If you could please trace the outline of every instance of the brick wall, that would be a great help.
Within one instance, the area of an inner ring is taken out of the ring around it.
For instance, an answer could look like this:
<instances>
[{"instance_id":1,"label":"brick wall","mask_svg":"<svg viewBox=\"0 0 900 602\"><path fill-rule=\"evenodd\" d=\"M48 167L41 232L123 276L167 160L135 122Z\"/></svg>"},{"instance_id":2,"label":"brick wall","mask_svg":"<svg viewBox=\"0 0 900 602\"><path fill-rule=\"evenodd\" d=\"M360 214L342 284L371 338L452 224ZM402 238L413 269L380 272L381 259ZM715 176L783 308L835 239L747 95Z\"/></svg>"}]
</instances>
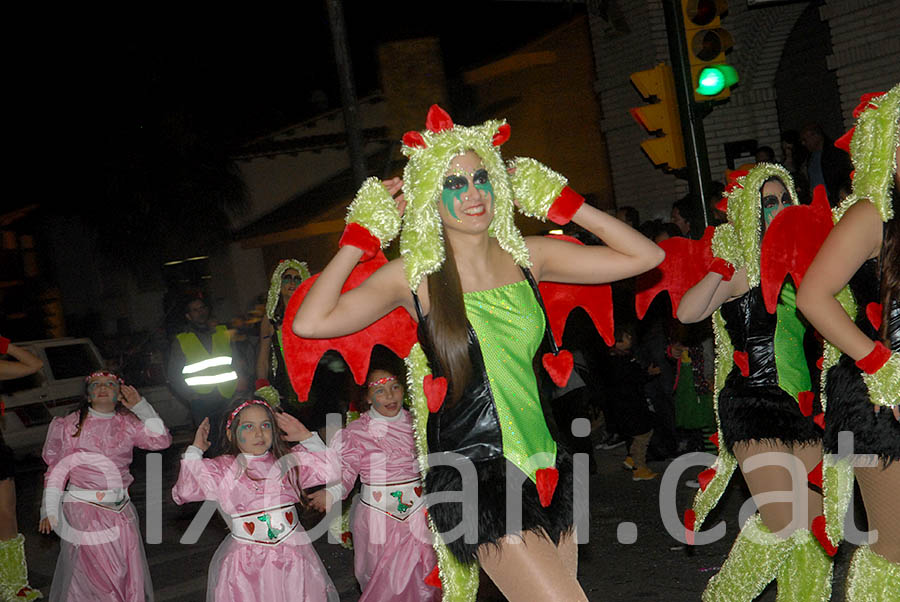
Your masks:
<instances>
[{"instance_id":1,"label":"brick wall","mask_svg":"<svg viewBox=\"0 0 900 602\"><path fill-rule=\"evenodd\" d=\"M896 0L826 0L819 11L823 21L827 21L830 27L833 53L827 58L828 67L835 72L838 83L845 131L853 125L852 112L863 93L886 90L900 82L900 6Z\"/></svg>"}]
</instances>

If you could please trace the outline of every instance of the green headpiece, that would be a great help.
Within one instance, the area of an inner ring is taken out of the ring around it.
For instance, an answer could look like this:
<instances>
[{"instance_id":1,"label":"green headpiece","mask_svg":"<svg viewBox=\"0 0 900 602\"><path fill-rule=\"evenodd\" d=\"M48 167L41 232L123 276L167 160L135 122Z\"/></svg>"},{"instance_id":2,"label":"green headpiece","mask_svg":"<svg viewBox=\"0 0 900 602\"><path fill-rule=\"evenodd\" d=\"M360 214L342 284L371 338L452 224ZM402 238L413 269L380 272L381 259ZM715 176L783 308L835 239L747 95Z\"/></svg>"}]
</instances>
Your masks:
<instances>
[{"instance_id":1,"label":"green headpiece","mask_svg":"<svg viewBox=\"0 0 900 602\"><path fill-rule=\"evenodd\" d=\"M403 136L402 153L409 158L403 174L403 191L407 203L400 239L400 253L404 259L406 275L411 289L415 290L423 277L438 270L445 260L442 233L442 226L437 204L441 194L443 178L450 162L454 157L469 150L474 151L482 160L493 187L494 216L488 233L497 239L502 248L511 254L517 264L526 267L531 265L524 239L514 223L513 189L499 147L509 138L510 128L503 120L489 120L480 125L468 127L453 124L449 114L434 104L429 111L426 121L426 130L409 132Z\"/></svg>"},{"instance_id":2,"label":"green headpiece","mask_svg":"<svg viewBox=\"0 0 900 602\"><path fill-rule=\"evenodd\" d=\"M798 201L792 177L784 167L775 164L761 163L750 169L746 176L739 177L727 193L727 214L728 222L717 227L712 242L713 254L729 262L737 268L746 267L749 285L753 287L760 285L760 256L762 227L761 208L761 187L766 180L772 177L780 178L791 198L791 205L797 205Z\"/></svg>"},{"instance_id":3,"label":"green headpiece","mask_svg":"<svg viewBox=\"0 0 900 602\"><path fill-rule=\"evenodd\" d=\"M895 153L900 139L900 84L896 84L889 92L877 95L864 95L861 102L854 111L857 122L855 128L836 142L836 146L849 150L854 167L852 192L841 204L835 213L838 220L858 199L867 199L875 204L883 221L888 222L893 216L891 193L894 173L897 169Z\"/></svg>"},{"instance_id":4,"label":"green headpiece","mask_svg":"<svg viewBox=\"0 0 900 602\"><path fill-rule=\"evenodd\" d=\"M310 274L308 269L306 263L293 259L282 259L273 272L270 283L270 287L267 295L266 310L266 315L270 320L274 319L274 313L281 295L281 282L284 272L289 269L293 269L297 270L303 280L309 278Z\"/></svg>"}]
</instances>

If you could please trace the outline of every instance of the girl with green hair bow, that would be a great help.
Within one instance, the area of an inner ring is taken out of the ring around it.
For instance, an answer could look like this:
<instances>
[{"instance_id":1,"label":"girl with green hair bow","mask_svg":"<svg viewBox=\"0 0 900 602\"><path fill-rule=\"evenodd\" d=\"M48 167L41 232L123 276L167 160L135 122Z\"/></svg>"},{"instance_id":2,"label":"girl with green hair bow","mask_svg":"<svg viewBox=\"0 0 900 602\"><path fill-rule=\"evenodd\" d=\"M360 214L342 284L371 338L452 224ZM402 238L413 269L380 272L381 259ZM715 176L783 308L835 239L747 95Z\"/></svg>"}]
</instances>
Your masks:
<instances>
[{"instance_id":1,"label":"girl with green hair bow","mask_svg":"<svg viewBox=\"0 0 900 602\"><path fill-rule=\"evenodd\" d=\"M834 212L839 219L807 271L797 296L800 307L811 323L835 350L836 361L830 362L826 351L825 394L828 404L824 447L829 454L862 454L852 469L861 491L870 532L877 532L877 538L856 548L848 575L847 598L850 602L899 600L900 593L900 523L896 515L896 501L900 495L900 220L897 215L900 208L900 83L887 92L864 95L855 111L856 127L834 144L850 151L855 170L852 192ZM853 432L853 450L839 450L838 433ZM851 498L853 477L843 491ZM843 521L846 504L834 522L839 525ZM835 471L841 467L843 461L837 460ZM847 301L847 287L852 295Z\"/></svg>"},{"instance_id":2,"label":"girl with green hair bow","mask_svg":"<svg viewBox=\"0 0 900 602\"><path fill-rule=\"evenodd\" d=\"M761 254L763 238L771 223L784 208L798 203L791 175L780 165L760 163L735 181L726 194L728 222L717 227L711 243L714 257L702 279L684 294L676 310L679 320L688 324L712 317L716 346L715 406L718 425L719 453L714 466L699 475L701 488L685 518L689 531L696 531L723 494L735 469L739 467L760 511L747 520L720 571L710 581L703 595L704 602L749 602L757 597L771 580L778 578L778 601L821 602L830 598L832 561L815 536L813 524L823 513L823 496L806 478L822 460L822 433L813 418L813 392L803 344L806 327L797 312L793 282L776 283L779 294L774 314L768 311L763 294ZM771 501L773 493L791 491L791 499ZM793 483L799 477L803 481L800 490ZM779 452L778 457L765 456L766 452Z\"/></svg>"},{"instance_id":3,"label":"girl with green hair bow","mask_svg":"<svg viewBox=\"0 0 900 602\"><path fill-rule=\"evenodd\" d=\"M509 138L510 126L496 119L471 127L457 125L436 105L429 110L425 131L404 134L402 152L409 158L402 179L366 180L350 207L340 249L310 289L294 316L293 333L306 338L327 338L354 334L400 306L418 322L418 339L407 359L409 391L413 403L419 459L427 493L474 492L462 486L462 473L473 467L478 486L477 505L471 521L465 503L434 503L428 509L440 570L429 582L442 587L444 600L474 600L480 565L509 600L587 600L576 578L577 552L572 526L572 462L551 437L541 409L532 361L546 329L536 283L543 280L581 284L603 283L633 276L655 267L663 259L664 251L625 224L588 204L568 186L565 178L530 158L505 163L498 148ZM542 237L523 237L513 222L515 208L528 215L565 224L570 220L601 238L605 246L584 246ZM358 286L342 294L341 288L358 262L372 257L400 232L400 256L380 268ZM520 494L521 520L507 529L506 494ZM450 531L460 523L467 535L452 537ZM451 455L463 463L459 470L445 461ZM522 488L506 492L507 477Z\"/></svg>"}]
</instances>

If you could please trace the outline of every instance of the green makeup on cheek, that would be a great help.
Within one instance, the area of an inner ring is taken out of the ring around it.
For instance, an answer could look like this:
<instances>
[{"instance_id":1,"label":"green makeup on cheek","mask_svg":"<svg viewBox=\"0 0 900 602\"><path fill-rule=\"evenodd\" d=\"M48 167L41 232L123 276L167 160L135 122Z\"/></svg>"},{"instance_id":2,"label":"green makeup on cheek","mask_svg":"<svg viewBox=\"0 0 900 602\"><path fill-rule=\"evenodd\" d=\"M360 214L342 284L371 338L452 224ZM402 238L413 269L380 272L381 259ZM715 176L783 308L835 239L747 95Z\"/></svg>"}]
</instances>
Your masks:
<instances>
[{"instance_id":1,"label":"green makeup on cheek","mask_svg":"<svg viewBox=\"0 0 900 602\"><path fill-rule=\"evenodd\" d=\"M476 183L475 185L476 189L480 190L485 196L490 195L490 199L492 204L494 192L492 185L490 181L487 181L483 183Z\"/></svg>"},{"instance_id":2,"label":"green makeup on cheek","mask_svg":"<svg viewBox=\"0 0 900 602\"><path fill-rule=\"evenodd\" d=\"M764 208L764 218L767 225L771 222L775 215L779 206L776 204L773 206Z\"/></svg>"},{"instance_id":3,"label":"green makeup on cheek","mask_svg":"<svg viewBox=\"0 0 900 602\"><path fill-rule=\"evenodd\" d=\"M461 195L468 190L468 183L459 188L455 189L444 187L442 190L442 201L448 211L454 219L459 219L455 212L455 201L461 201Z\"/></svg>"}]
</instances>

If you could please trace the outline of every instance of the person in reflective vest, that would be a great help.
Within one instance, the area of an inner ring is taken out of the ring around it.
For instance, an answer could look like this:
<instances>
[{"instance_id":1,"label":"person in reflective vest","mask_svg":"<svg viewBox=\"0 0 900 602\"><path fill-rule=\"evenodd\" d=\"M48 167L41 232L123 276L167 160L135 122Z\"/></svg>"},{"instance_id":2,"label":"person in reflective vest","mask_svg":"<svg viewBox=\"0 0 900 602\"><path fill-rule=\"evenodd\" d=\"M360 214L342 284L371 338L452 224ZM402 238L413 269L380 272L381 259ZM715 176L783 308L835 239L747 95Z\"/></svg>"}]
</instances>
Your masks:
<instances>
[{"instance_id":1,"label":"person in reflective vest","mask_svg":"<svg viewBox=\"0 0 900 602\"><path fill-rule=\"evenodd\" d=\"M169 384L179 397L188 402L194 424L199 425L207 416L215 425L220 411L243 385L245 381L242 361L232 343L228 329L223 324L213 327L209 325L210 308L202 297L193 297L185 303L186 328L175 336L171 346L168 370Z\"/></svg>"}]
</instances>

